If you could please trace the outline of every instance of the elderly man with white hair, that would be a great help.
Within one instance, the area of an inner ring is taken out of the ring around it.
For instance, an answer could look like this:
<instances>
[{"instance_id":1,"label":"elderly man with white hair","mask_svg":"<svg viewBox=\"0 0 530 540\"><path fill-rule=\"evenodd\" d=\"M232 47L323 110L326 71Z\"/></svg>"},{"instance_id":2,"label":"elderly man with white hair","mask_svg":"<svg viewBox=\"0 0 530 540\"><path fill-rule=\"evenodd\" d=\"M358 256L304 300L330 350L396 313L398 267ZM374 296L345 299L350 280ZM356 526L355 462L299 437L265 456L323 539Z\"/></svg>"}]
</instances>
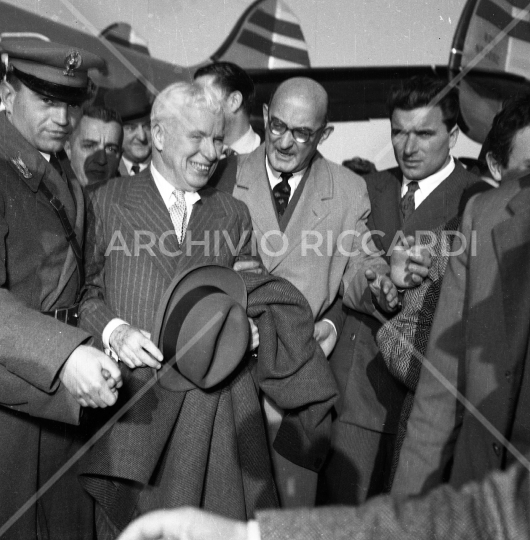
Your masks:
<instances>
[{"instance_id":1,"label":"elderly man with white hair","mask_svg":"<svg viewBox=\"0 0 530 540\"><path fill-rule=\"evenodd\" d=\"M114 178L91 193L88 206L86 248L86 287L80 311L80 324L98 338L99 346L109 349L120 361L126 389L121 405L152 379L153 369L161 368L162 354L150 339L156 313L162 297L175 276L197 265L215 264L232 268L239 258L250 259L251 221L245 204L206 185L223 151L224 119L221 107L214 95L194 84L176 83L163 90L155 100L151 115L153 155L149 168L134 177ZM96 500L96 523L99 538L115 538L122 527L139 512L178 504L179 496L188 504L201 504L201 496L209 501L212 477L207 470L213 466L211 457L200 471L183 465L201 454L205 444L214 444L218 435L202 422L213 405L214 393L207 395L199 389L186 392L170 392L156 384L95 446L85 462L82 483ZM190 428L188 452L179 442L175 426L187 418ZM217 233L217 249L205 249L204 239ZM201 443L194 440L208 433L213 442ZM225 494L224 500L236 507L231 494ZM218 463L220 471L227 475L227 464ZM198 501L185 495L192 490Z\"/></svg>"}]
</instances>

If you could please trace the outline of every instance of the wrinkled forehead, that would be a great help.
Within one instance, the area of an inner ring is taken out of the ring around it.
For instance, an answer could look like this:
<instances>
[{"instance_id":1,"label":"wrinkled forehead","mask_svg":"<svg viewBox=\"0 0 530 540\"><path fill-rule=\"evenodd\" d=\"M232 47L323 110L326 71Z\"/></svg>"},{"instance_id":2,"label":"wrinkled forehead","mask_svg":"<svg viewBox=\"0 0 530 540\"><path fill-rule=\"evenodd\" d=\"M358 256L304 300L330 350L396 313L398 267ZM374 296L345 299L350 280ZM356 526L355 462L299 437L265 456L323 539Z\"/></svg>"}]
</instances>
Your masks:
<instances>
[{"instance_id":1,"label":"wrinkled forehead","mask_svg":"<svg viewBox=\"0 0 530 540\"><path fill-rule=\"evenodd\" d=\"M275 117L291 127L304 127L313 130L315 130L322 126L325 119L325 111L319 103L302 95L276 96L271 103L269 109L269 114L270 118Z\"/></svg>"},{"instance_id":2,"label":"wrinkled forehead","mask_svg":"<svg viewBox=\"0 0 530 540\"><path fill-rule=\"evenodd\" d=\"M109 122L105 122L99 119L83 116L80 121L73 135L77 140L82 140L86 139L94 141L104 140L108 142L114 142L119 143L121 138L122 129L119 123L113 120Z\"/></svg>"},{"instance_id":3,"label":"wrinkled forehead","mask_svg":"<svg viewBox=\"0 0 530 540\"><path fill-rule=\"evenodd\" d=\"M216 132L223 132L225 122L224 115L222 110L213 110L204 104L192 103L184 107L179 107L175 114L171 118L171 124L173 128L181 128L187 131Z\"/></svg>"}]
</instances>

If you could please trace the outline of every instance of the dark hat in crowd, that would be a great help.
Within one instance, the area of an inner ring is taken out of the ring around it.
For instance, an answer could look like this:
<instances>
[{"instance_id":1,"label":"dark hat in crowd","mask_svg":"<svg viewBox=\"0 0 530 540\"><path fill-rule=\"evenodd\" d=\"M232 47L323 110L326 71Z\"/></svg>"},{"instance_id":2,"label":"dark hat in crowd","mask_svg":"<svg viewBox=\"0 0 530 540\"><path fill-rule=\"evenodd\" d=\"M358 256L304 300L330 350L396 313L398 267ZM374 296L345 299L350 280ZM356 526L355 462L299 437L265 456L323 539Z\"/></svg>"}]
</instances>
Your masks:
<instances>
[{"instance_id":1,"label":"dark hat in crowd","mask_svg":"<svg viewBox=\"0 0 530 540\"><path fill-rule=\"evenodd\" d=\"M185 391L197 388L208 389L216 386L229 376L236 368L245 355L249 339L249 325L246 313L247 297L245 284L241 276L230 268L214 265L205 265L196 267L176 277L164 295L158 310L152 335L152 339L164 355L163 367L155 373L159 383L163 388L174 391Z\"/></svg>"},{"instance_id":2,"label":"dark hat in crowd","mask_svg":"<svg viewBox=\"0 0 530 540\"><path fill-rule=\"evenodd\" d=\"M121 116L123 123L127 123L146 119L150 116L152 104L146 89L142 83L136 81L122 88L108 91L104 97L105 105L117 111Z\"/></svg>"},{"instance_id":3,"label":"dark hat in crowd","mask_svg":"<svg viewBox=\"0 0 530 540\"><path fill-rule=\"evenodd\" d=\"M6 38L1 40L0 47L2 61L8 73L12 73L28 88L42 95L68 103L79 104L86 100L90 95L91 87L88 75L88 69L105 70L105 61L97 55L76 47L35 39Z\"/></svg>"}]
</instances>

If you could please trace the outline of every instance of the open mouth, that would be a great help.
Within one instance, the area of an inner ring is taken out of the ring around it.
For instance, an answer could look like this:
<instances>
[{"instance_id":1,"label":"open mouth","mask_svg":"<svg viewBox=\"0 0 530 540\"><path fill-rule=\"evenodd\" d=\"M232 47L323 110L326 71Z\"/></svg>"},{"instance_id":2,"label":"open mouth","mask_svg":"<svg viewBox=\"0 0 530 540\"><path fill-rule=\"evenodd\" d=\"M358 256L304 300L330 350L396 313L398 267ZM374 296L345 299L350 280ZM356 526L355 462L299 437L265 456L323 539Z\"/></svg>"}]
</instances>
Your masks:
<instances>
[{"instance_id":1,"label":"open mouth","mask_svg":"<svg viewBox=\"0 0 530 540\"><path fill-rule=\"evenodd\" d=\"M191 161L190 163L193 169L198 172L202 174L206 174L210 171L211 165L207 164L200 163L195 161Z\"/></svg>"}]
</instances>

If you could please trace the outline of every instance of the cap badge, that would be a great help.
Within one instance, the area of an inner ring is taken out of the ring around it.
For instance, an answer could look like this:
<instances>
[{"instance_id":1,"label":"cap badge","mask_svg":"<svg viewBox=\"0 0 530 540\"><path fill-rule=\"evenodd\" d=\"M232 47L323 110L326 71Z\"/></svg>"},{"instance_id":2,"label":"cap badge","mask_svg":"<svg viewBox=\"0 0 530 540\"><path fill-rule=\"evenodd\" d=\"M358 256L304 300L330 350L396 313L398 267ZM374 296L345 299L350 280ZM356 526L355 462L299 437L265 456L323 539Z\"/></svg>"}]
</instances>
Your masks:
<instances>
[{"instance_id":1,"label":"cap badge","mask_svg":"<svg viewBox=\"0 0 530 540\"><path fill-rule=\"evenodd\" d=\"M15 157L11 158L11 160L14 165L19 172L25 179L29 179L33 176L31 172L27 166L21 158L19 153L19 155L15 158Z\"/></svg>"},{"instance_id":2,"label":"cap badge","mask_svg":"<svg viewBox=\"0 0 530 540\"><path fill-rule=\"evenodd\" d=\"M63 71L63 75L72 77L75 76L74 70L80 68L82 64L82 58L80 53L75 50L71 50L65 59L65 65L64 63L66 69Z\"/></svg>"}]
</instances>

